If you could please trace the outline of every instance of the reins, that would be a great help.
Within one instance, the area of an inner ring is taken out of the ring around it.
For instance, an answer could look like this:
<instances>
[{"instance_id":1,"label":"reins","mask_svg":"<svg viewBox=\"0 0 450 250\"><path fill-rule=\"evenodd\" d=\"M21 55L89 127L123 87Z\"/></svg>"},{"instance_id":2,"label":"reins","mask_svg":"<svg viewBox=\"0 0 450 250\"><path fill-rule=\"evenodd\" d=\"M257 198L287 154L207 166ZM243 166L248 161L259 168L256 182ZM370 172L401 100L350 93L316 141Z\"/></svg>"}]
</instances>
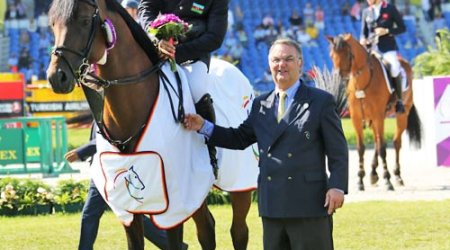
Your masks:
<instances>
[{"instance_id":1,"label":"reins","mask_svg":"<svg viewBox=\"0 0 450 250\"><path fill-rule=\"evenodd\" d=\"M98 5L96 1L92 2L88 0L81 0L95 8L92 18L92 24L90 30L88 41L84 49L80 52L74 50L63 46L56 47L51 53L62 59L67 65L78 84L81 84L95 121L99 129L99 133L112 145L116 146L122 153L134 139L140 136L147 123L141 125L137 132L126 139L122 140L118 140L112 139L106 127L103 122L104 91L99 92L86 86L86 84L94 84L102 88L106 88L114 86L133 84L141 82L154 73L158 73L165 91L167 92L169 99L173 117L176 123L183 122L185 114L183 104L183 99L181 79L177 71L175 74L177 85L177 92L174 88L161 68L165 61L159 61L151 67L134 75L117 79L109 80L104 79L97 75L92 64L87 59L91 52L93 42L101 21ZM68 52L74 54L83 60L81 64L76 71L64 54L64 52ZM169 86L179 99L178 108L176 113L172 97L169 90Z\"/></svg>"}]
</instances>

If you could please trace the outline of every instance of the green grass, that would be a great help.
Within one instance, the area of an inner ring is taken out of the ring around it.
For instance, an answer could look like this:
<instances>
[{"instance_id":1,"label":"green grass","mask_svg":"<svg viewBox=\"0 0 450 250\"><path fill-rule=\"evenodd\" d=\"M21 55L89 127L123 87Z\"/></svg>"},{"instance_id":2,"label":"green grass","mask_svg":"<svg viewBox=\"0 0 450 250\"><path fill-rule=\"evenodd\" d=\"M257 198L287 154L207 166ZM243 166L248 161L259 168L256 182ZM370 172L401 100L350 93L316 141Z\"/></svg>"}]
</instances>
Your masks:
<instances>
[{"instance_id":1,"label":"green grass","mask_svg":"<svg viewBox=\"0 0 450 250\"><path fill-rule=\"evenodd\" d=\"M68 129L68 149L70 150L78 147L85 144L89 141L90 133L91 129L89 128L72 128Z\"/></svg>"},{"instance_id":2,"label":"green grass","mask_svg":"<svg viewBox=\"0 0 450 250\"><path fill-rule=\"evenodd\" d=\"M88 141L90 133L90 128L73 128L68 130L68 146L69 150L75 148L84 144ZM349 145L354 147L356 144L356 136L352 125L350 119L344 118L342 122L343 129ZM385 119L385 137L388 143L392 142L393 135L395 131L395 119L391 118ZM373 137L371 129L368 128L364 130L364 140L366 145L370 145L373 144Z\"/></svg>"},{"instance_id":3,"label":"green grass","mask_svg":"<svg viewBox=\"0 0 450 250\"><path fill-rule=\"evenodd\" d=\"M354 203L347 204L334 215L334 230L335 248L341 250L362 249L385 250L403 250L408 249L439 250L450 249L450 243L448 236L450 225L448 218L448 209L450 205L450 200L443 201L391 202L378 201ZM80 222L80 214L73 214L67 215L57 214L45 216L0 217L0 249L16 250L21 249L76 249L78 243ZM111 212L107 212L102 218L95 249L126 249L126 238L122 227L116 218ZM216 219L217 249L233 249L229 233L229 228L231 221L231 207L227 205L210 207ZM249 250L257 250L262 249L262 233L260 220L257 215L257 205L253 203L248 219L250 231ZM196 239L194 223L190 220L185 224L184 237L192 250L201 249ZM146 242L146 249L156 249L152 244Z\"/></svg>"}]
</instances>

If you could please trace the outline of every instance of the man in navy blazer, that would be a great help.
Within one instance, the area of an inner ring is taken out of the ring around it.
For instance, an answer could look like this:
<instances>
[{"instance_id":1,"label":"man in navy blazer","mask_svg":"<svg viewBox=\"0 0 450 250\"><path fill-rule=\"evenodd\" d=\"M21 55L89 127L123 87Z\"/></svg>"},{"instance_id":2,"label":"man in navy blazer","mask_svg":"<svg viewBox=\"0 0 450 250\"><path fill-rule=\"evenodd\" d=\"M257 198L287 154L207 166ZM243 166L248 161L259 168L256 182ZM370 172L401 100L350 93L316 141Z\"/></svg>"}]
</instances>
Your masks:
<instances>
[{"instance_id":1,"label":"man in navy blazer","mask_svg":"<svg viewBox=\"0 0 450 250\"><path fill-rule=\"evenodd\" d=\"M184 124L187 129L197 131L209 137L208 144L233 149L243 149L256 142L259 148L259 160L260 174L258 178L258 201L259 213L262 218L264 249L333 249L332 228L332 215L336 209L342 207L348 188L348 149L334 100L332 95L319 89L309 87L300 80L303 63L301 48L296 42L289 39L278 39L273 44L269 52L269 64L276 89L269 93L261 95L255 99L249 117L237 128L224 128L213 124L194 114L187 115ZM284 103L285 111L278 123L277 117L282 110L278 111L284 104L279 102L279 96L287 94Z\"/></svg>"}]
</instances>

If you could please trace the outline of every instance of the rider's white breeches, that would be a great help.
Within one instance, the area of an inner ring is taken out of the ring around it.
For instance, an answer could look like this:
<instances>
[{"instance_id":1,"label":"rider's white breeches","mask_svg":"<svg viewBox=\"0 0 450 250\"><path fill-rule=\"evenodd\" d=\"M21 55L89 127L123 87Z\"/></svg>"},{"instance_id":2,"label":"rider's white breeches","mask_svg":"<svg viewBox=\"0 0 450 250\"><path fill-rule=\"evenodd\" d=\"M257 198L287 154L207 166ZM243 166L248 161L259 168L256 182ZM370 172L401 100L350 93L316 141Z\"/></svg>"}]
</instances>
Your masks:
<instances>
[{"instance_id":1,"label":"rider's white breeches","mask_svg":"<svg viewBox=\"0 0 450 250\"><path fill-rule=\"evenodd\" d=\"M400 63L398 58L397 51L390 51L383 53L383 59L389 62L390 66L390 70L391 76L395 78L396 77L399 75L401 67Z\"/></svg>"},{"instance_id":2,"label":"rider's white breeches","mask_svg":"<svg viewBox=\"0 0 450 250\"><path fill-rule=\"evenodd\" d=\"M186 75L194 102L197 103L201 98L204 94L208 93L208 89L210 82L210 76L208 73L208 69L205 63L201 61L197 61L197 62L183 66L182 67Z\"/></svg>"}]
</instances>

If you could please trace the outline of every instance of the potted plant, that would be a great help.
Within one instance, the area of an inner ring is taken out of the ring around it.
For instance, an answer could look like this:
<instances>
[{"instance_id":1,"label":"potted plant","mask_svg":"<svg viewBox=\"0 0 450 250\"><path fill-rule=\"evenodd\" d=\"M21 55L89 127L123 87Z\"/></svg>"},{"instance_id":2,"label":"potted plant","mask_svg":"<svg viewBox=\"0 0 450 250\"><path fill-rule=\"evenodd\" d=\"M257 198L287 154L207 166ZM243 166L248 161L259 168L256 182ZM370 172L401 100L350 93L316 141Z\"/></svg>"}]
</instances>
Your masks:
<instances>
[{"instance_id":1,"label":"potted plant","mask_svg":"<svg viewBox=\"0 0 450 250\"><path fill-rule=\"evenodd\" d=\"M77 212L81 211L85 200L86 200L88 187L88 181L78 181L71 179L61 180L57 183L55 190L55 207L54 205L55 212L59 212L68 213Z\"/></svg>"},{"instance_id":2,"label":"potted plant","mask_svg":"<svg viewBox=\"0 0 450 250\"><path fill-rule=\"evenodd\" d=\"M14 184L5 180L0 180L0 215L12 216L17 214L17 207L19 206L19 202L20 200L16 190L15 191Z\"/></svg>"},{"instance_id":3,"label":"potted plant","mask_svg":"<svg viewBox=\"0 0 450 250\"><path fill-rule=\"evenodd\" d=\"M0 215L14 215L18 214L23 215L27 215L46 214L51 213L53 204L53 196L48 185L39 180L25 179L5 178L0 181L1 196L0 201Z\"/></svg>"}]
</instances>

